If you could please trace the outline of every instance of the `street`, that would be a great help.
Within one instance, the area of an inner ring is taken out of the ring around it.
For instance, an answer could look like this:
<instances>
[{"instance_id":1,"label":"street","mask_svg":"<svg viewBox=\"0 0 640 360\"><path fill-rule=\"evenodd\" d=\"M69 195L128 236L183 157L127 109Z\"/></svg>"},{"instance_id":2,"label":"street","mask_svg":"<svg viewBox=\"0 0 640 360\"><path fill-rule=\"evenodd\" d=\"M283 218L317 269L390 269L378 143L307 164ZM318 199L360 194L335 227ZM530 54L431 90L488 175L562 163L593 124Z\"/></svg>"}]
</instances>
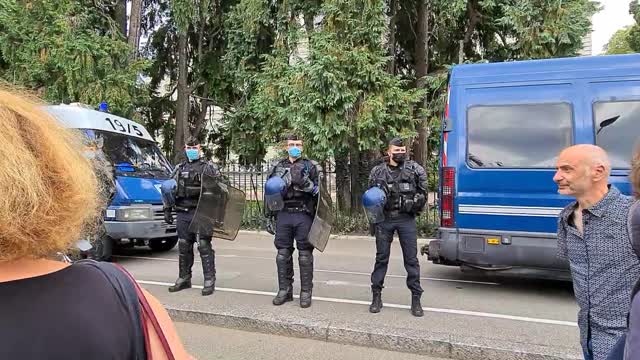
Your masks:
<instances>
[{"instance_id":1,"label":"street","mask_svg":"<svg viewBox=\"0 0 640 360\"><path fill-rule=\"evenodd\" d=\"M166 253L152 253L146 248L122 250L115 260L123 265L166 306L174 306L200 310L222 309L231 313L247 309L261 316L283 317L314 320L327 319L334 323L353 324L375 322L385 326L492 342L503 341L562 349L570 352L578 350L577 308L569 282L536 278L530 273L484 273L476 271L462 271L458 268L430 264L424 257L420 257L423 293L422 304L426 315L422 318L415 318L409 313L410 294L405 284L405 274L398 240L394 240L383 296L384 306L380 314L369 314L370 290L369 279L375 256L375 244L372 239L332 238L324 253L315 252L314 303L310 309L300 309L297 300L279 307L271 306L271 298L277 290L275 255L271 237L267 234L242 232L234 242L215 239L217 277L216 292L210 297L201 297L197 285L203 284L202 273L196 250L196 262L193 268L195 288L172 294L168 293L166 287L172 284L177 275L177 247ZM297 271L297 252L295 266L294 294L299 294L299 275ZM241 353L233 355L243 358ZM237 348L241 352L247 349Z\"/></svg>"}]
</instances>

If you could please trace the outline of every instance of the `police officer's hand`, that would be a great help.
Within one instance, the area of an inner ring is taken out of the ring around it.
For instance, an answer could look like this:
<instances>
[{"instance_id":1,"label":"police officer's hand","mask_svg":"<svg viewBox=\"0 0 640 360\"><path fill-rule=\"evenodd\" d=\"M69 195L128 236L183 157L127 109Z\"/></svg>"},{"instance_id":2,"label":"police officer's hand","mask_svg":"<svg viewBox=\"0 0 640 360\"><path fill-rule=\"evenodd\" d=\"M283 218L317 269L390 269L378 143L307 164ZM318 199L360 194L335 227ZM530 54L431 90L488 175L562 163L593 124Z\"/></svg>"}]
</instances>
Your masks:
<instances>
[{"instance_id":1,"label":"police officer's hand","mask_svg":"<svg viewBox=\"0 0 640 360\"><path fill-rule=\"evenodd\" d=\"M369 223L369 232L370 236L375 236L376 234L376 224Z\"/></svg>"},{"instance_id":2,"label":"police officer's hand","mask_svg":"<svg viewBox=\"0 0 640 360\"><path fill-rule=\"evenodd\" d=\"M266 225L265 227L267 232L272 235L275 235L275 232L272 219L270 218L266 220Z\"/></svg>"},{"instance_id":3,"label":"police officer's hand","mask_svg":"<svg viewBox=\"0 0 640 360\"><path fill-rule=\"evenodd\" d=\"M171 208L165 208L164 211L164 219L167 224L173 224L173 217L171 213Z\"/></svg>"}]
</instances>

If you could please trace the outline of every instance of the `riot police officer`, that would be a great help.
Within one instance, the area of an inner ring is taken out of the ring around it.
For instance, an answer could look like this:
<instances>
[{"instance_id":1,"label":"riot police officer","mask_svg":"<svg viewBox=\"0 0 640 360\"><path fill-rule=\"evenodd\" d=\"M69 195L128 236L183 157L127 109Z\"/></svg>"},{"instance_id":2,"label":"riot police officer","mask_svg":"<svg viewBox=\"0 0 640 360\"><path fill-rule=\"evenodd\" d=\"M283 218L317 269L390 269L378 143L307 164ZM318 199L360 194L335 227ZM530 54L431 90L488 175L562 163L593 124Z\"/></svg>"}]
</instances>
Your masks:
<instances>
[{"instance_id":1,"label":"riot police officer","mask_svg":"<svg viewBox=\"0 0 640 360\"><path fill-rule=\"evenodd\" d=\"M193 245L197 242L202 264L204 277L204 286L202 290L202 296L212 295L215 288L215 253L212 247L212 234L196 233L189 229L200 198L203 175L207 175L216 179L221 178L221 174L217 166L210 161L202 159L201 146L197 140L191 139L185 146L186 160L177 165L171 177L174 181L170 182L175 188L167 190L163 183L163 201L170 193L173 197L170 202L165 200L164 214L166 223L173 223L171 208L175 207L176 213L179 253L179 276L174 285L169 288L169 292L177 292L191 287L192 268L194 261L194 254Z\"/></svg>"},{"instance_id":2,"label":"riot police officer","mask_svg":"<svg viewBox=\"0 0 640 360\"><path fill-rule=\"evenodd\" d=\"M417 255L417 233L415 216L423 210L426 204L427 186L427 177L424 168L417 163L406 159L406 148L400 138L394 138L389 142L387 151L389 159L373 168L370 173L369 182L370 189L363 195L363 203L369 217L376 240L376 257L374 269L371 276L373 299L369 309L371 313L378 313L382 307L381 294L390 256L391 243L395 232L397 232L402 250L407 277L406 283L412 294L411 313L415 316L424 316L420 301L423 290L420 284L420 270Z\"/></svg>"},{"instance_id":3,"label":"riot police officer","mask_svg":"<svg viewBox=\"0 0 640 360\"><path fill-rule=\"evenodd\" d=\"M311 306L312 295L313 265L313 253L314 247L309 241L309 234L313 221L322 172L321 166L317 162L302 157L303 141L293 134L286 138L287 157L278 162L271 172L265 186L265 195L267 216L276 219L274 244L277 250L276 260L279 288L277 295L273 300L273 305L280 305L293 300L293 262L294 240L298 251L298 259L300 271L301 290L300 295L300 307L305 308Z\"/></svg>"}]
</instances>

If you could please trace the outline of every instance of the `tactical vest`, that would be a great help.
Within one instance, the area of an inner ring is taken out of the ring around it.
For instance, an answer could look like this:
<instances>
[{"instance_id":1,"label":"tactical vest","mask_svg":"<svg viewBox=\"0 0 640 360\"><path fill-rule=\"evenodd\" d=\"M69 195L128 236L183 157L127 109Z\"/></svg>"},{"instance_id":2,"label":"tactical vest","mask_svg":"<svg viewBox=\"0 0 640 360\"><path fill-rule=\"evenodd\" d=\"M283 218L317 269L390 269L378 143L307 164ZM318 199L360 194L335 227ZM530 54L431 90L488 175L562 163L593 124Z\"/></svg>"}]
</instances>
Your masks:
<instances>
[{"instance_id":1,"label":"tactical vest","mask_svg":"<svg viewBox=\"0 0 640 360\"><path fill-rule=\"evenodd\" d=\"M414 201L417 190L416 178L414 172L409 169L404 165L400 167L399 172L393 174L388 165L386 165L383 173L387 184L387 190L388 198L384 209L388 212L407 213L413 213L414 209Z\"/></svg>"},{"instance_id":2,"label":"tactical vest","mask_svg":"<svg viewBox=\"0 0 640 360\"><path fill-rule=\"evenodd\" d=\"M313 194L300 190L309 178L312 165L310 161L306 159L302 159L297 161L292 164L287 158L278 164L274 172L275 174L284 173L285 168L289 170L286 177L289 177L288 181L290 184L283 198L285 208L290 210L295 209L311 213L313 212L314 202Z\"/></svg>"},{"instance_id":3,"label":"tactical vest","mask_svg":"<svg viewBox=\"0 0 640 360\"><path fill-rule=\"evenodd\" d=\"M201 189L201 182L202 174L207 163L201 160L190 162L183 163L177 175L176 206L181 208L192 209L197 207Z\"/></svg>"}]
</instances>

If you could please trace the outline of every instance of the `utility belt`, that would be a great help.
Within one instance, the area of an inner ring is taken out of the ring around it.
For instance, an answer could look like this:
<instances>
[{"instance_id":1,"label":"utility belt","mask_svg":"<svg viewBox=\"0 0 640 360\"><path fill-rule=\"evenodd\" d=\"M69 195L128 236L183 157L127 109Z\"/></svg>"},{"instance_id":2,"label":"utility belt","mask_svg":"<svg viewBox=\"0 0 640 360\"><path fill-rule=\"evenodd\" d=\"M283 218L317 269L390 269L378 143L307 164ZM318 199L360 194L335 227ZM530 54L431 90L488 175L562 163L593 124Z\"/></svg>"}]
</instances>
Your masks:
<instances>
[{"instance_id":1,"label":"utility belt","mask_svg":"<svg viewBox=\"0 0 640 360\"><path fill-rule=\"evenodd\" d=\"M396 216L400 216L402 214L407 214L413 216L417 214L422 211L426 203L426 200L424 196L420 194L403 194L393 198L394 201L390 202L389 207L385 209L385 216L388 212L390 217Z\"/></svg>"},{"instance_id":2,"label":"utility belt","mask_svg":"<svg viewBox=\"0 0 640 360\"><path fill-rule=\"evenodd\" d=\"M282 211L292 213L300 213L302 212L307 213L311 213L310 209L304 201L300 200L285 200L284 207Z\"/></svg>"},{"instance_id":3,"label":"utility belt","mask_svg":"<svg viewBox=\"0 0 640 360\"><path fill-rule=\"evenodd\" d=\"M394 219L404 217L413 217L417 214L411 213L400 210L388 210L390 211L385 211L384 214L386 219Z\"/></svg>"},{"instance_id":4,"label":"utility belt","mask_svg":"<svg viewBox=\"0 0 640 360\"><path fill-rule=\"evenodd\" d=\"M178 198L177 197L175 206L176 212L188 212L196 208L197 208L198 202L199 199L195 198Z\"/></svg>"}]
</instances>

